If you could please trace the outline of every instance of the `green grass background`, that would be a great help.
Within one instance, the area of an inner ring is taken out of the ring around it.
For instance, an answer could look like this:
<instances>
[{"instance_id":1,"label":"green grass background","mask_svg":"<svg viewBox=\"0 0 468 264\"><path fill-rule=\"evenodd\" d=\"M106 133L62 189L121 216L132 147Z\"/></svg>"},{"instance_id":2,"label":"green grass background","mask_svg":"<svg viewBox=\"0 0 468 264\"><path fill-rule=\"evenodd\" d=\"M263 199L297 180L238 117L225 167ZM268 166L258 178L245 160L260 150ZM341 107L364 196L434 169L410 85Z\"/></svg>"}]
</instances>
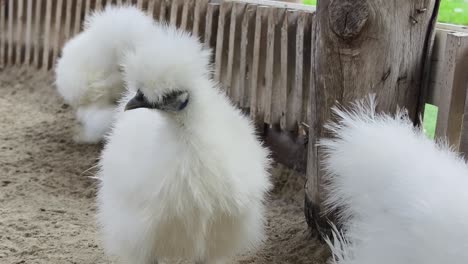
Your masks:
<instances>
[{"instance_id":1,"label":"green grass background","mask_svg":"<svg viewBox=\"0 0 468 264\"><path fill-rule=\"evenodd\" d=\"M438 20L439 22L455 24L464 25L468 25L468 0L442 0L439 11ZM434 139L435 128L437 117L437 107L432 105L426 104L425 110L424 117L423 127L426 134L430 138ZM316 5L317 0L303 0L303 4Z\"/></svg>"}]
</instances>

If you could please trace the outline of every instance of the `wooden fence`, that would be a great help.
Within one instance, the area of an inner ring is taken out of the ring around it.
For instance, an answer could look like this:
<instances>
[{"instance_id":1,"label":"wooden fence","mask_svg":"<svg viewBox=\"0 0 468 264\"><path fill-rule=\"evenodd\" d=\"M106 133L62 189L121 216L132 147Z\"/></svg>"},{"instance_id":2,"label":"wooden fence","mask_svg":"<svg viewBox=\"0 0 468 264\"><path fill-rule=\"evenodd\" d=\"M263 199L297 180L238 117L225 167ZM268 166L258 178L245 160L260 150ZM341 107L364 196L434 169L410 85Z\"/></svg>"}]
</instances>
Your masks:
<instances>
[{"instance_id":1,"label":"wooden fence","mask_svg":"<svg viewBox=\"0 0 468 264\"><path fill-rule=\"evenodd\" d=\"M447 138L449 143L466 155L468 152L468 95L467 91L468 87L468 28L464 27L443 24L439 24L437 30L432 59L432 67L427 102L438 107L438 113L435 133L437 138Z\"/></svg>"},{"instance_id":2,"label":"wooden fence","mask_svg":"<svg viewBox=\"0 0 468 264\"><path fill-rule=\"evenodd\" d=\"M80 31L83 20L90 11L103 8L106 4L135 4L158 20L167 22L192 32L214 51L215 77L235 103L254 119L264 133L266 140L276 153L278 159L303 172L306 166L307 130L310 118L309 94L314 71L312 65L312 31L315 20L314 7L258 0L126 0L0 0L0 67L21 66L31 67L47 73L52 68L64 43ZM427 102L439 107L436 133L437 137L446 137L463 152L468 153L468 96L467 92L468 74L468 29L439 24L432 59L432 67Z\"/></svg>"},{"instance_id":3,"label":"wooden fence","mask_svg":"<svg viewBox=\"0 0 468 264\"><path fill-rule=\"evenodd\" d=\"M308 97L311 77L311 34L314 8L309 6L266 1L155 0L122 1L109 0L0 0L0 67L19 65L33 67L46 72L52 68L64 43L80 31L82 22L90 11L100 9L109 4L135 4L158 20L166 22L192 32L214 51L215 77L236 104L250 114L264 133L266 140L276 153L281 153L276 158L305 173L306 159L306 131L308 116Z\"/></svg>"}]
</instances>

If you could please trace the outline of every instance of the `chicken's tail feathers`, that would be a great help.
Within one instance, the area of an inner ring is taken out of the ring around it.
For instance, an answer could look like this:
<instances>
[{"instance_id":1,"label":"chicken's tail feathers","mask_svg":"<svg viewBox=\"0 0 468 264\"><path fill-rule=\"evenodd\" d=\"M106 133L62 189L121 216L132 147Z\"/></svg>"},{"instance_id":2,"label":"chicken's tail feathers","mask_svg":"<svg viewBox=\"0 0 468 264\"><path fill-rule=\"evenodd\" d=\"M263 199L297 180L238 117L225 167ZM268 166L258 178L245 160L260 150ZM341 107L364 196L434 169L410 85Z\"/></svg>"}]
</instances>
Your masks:
<instances>
[{"instance_id":1,"label":"chicken's tail feathers","mask_svg":"<svg viewBox=\"0 0 468 264\"><path fill-rule=\"evenodd\" d=\"M349 108L338 106L333 107L335 121L329 122L325 127L330 133L331 137L319 140L318 147L323 157L321 161L326 175L325 187L327 195L325 202L326 209L330 211L338 211L339 220L344 220L355 214L358 210L364 211L378 205L380 199L384 199L382 192L385 187L391 180L396 166L402 167L407 166L408 160L418 159L416 154L421 151L420 130L414 126L405 109L398 109L394 115L376 112L377 102L374 95L372 94L364 99L355 101ZM376 196L370 202L363 194Z\"/></svg>"}]
</instances>

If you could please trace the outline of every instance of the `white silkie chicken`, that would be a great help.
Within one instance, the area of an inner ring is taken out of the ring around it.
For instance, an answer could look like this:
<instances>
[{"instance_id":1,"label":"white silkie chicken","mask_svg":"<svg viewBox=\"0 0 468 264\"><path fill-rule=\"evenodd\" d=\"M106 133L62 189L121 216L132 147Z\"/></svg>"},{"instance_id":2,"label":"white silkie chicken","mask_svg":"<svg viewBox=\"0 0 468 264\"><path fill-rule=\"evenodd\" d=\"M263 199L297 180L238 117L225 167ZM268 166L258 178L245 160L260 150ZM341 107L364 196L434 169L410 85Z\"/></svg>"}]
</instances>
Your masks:
<instances>
[{"instance_id":1,"label":"white silkie chicken","mask_svg":"<svg viewBox=\"0 0 468 264\"><path fill-rule=\"evenodd\" d=\"M120 64L124 53L129 49L133 49L135 43L151 34L155 34L154 20L138 9L131 6L107 6L104 10L93 13L85 20L83 31L66 43L57 62L55 70L56 79L55 81L58 91L65 101L75 109L77 120L79 124L74 137L75 141L86 143L95 143L101 140L110 127L113 119L113 114L117 103L125 89Z\"/></svg>"},{"instance_id":2,"label":"white silkie chicken","mask_svg":"<svg viewBox=\"0 0 468 264\"><path fill-rule=\"evenodd\" d=\"M374 99L362 101L355 104L353 110L334 110L339 120L328 127L336 138L322 140L320 144L326 154L324 164L329 177L327 204L330 210L339 210L343 227L342 231L334 230L334 241L328 241L334 255L332 263L347 264L436 264L444 263L459 264L468 264L468 165L444 144L436 144L425 136L419 128L415 128L404 112L400 111L394 116L376 113Z\"/></svg>"},{"instance_id":3,"label":"white silkie chicken","mask_svg":"<svg viewBox=\"0 0 468 264\"><path fill-rule=\"evenodd\" d=\"M203 49L198 40L183 32L167 27L166 37L155 41L147 40L127 55L124 61L125 79L132 98L128 101L116 121L101 156L99 177L101 181L98 193L98 220L103 236L104 247L109 254L118 256L127 263L138 264L154 263L163 259L185 259L201 263L222 263L235 254L256 248L264 238L264 198L271 185L268 169L270 165L268 152L257 139L251 122L236 109L210 78L209 51Z\"/></svg>"}]
</instances>

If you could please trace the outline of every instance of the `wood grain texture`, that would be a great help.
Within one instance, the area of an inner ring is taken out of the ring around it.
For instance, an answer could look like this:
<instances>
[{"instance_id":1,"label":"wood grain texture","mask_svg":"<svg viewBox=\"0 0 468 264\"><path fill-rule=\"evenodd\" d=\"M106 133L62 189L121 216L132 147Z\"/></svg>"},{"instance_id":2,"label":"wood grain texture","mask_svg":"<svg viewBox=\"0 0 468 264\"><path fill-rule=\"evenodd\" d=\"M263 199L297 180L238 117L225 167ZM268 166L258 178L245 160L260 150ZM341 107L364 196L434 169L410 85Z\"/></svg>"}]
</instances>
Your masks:
<instances>
[{"instance_id":1,"label":"wood grain texture","mask_svg":"<svg viewBox=\"0 0 468 264\"><path fill-rule=\"evenodd\" d=\"M209 3L207 7L206 24L205 30L204 34L205 46L210 47L212 42L213 44L214 42L212 36L216 34L212 34L217 31L217 29L215 30L213 29L217 23L217 19L219 15L219 4L217 4Z\"/></svg>"},{"instance_id":2,"label":"wood grain texture","mask_svg":"<svg viewBox=\"0 0 468 264\"><path fill-rule=\"evenodd\" d=\"M281 101L285 99L281 97L281 91L287 88L281 86L281 27L284 19L285 9L281 8L270 8L268 16L267 45L267 55L265 79L266 79L265 94L264 99L265 111L264 122L272 126L279 127L280 120L282 115L280 107Z\"/></svg>"},{"instance_id":3,"label":"wood grain texture","mask_svg":"<svg viewBox=\"0 0 468 264\"><path fill-rule=\"evenodd\" d=\"M315 141L319 138L330 136L322 127L331 117L331 108L337 101L347 106L350 102L364 97L371 93L375 94L379 102L377 111L394 112L399 106L408 108L410 117L416 120L424 83L425 60L429 57L427 53L431 45L439 0L404 0L397 5L385 0L322 0L318 2L314 32L313 55L314 78L312 82L309 102L311 106L309 140L309 151L306 193L309 204L305 211L309 224L313 222L326 227L323 216L319 214L322 197L321 187L323 172L319 162L321 158L320 149L316 149Z\"/></svg>"},{"instance_id":4,"label":"wood grain texture","mask_svg":"<svg viewBox=\"0 0 468 264\"><path fill-rule=\"evenodd\" d=\"M142 9L143 9L143 2L145 1L141 0L137 0L137 6L136 4L137 8Z\"/></svg>"},{"instance_id":5,"label":"wood grain texture","mask_svg":"<svg viewBox=\"0 0 468 264\"><path fill-rule=\"evenodd\" d=\"M179 25L180 18L179 13L181 13L181 5L182 0L173 0L169 2L171 7L170 12L170 24L175 26Z\"/></svg>"},{"instance_id":6,"label":"wood grain texture","mask_svg":"<svg viewBox=\"0 0 468 264\"><path fill-rule=\"evenodd\" d=\"M460 138L460 131L464 109L465 100L465 96L468 80L468 75L465 70L468 69L468 34L464 33L447 33L445 40L445 47L443 55L441 57L441 64L438 82L436 84L436 89L438 92L438 113L435 133L437 138L447 138L449 143L456 148L458 147Z\"/></svg>"},{"instance_id":7,"label":"wood grain texture","mask_svg":"<svg viewBox=\"0 0 468 264\"><path fill-rule=\"evenodd\" d=\"M159 20L162 22L167 21L169 15L168 14L168 10L167 10L169 5L167 4L165 0L162 0L160 4Z\"/></svg>"},{"instance_id":8,"label":"wood grain texture","mask_svg":"<svg viewBox=\"0 0 468 264\"><path fill-rule=\"evenodd\" d=\"M217 37L216 37L218 25L219 11L220 6L216 3L210 3L207 5L206 22L206 23L204 35L204 46L207 48L214 48L216 45L216 41ZM213 55L212 62L214 61L214 57Z\"/></svg>"},{"instance_id":9,"label":"wood grain texture","mask_svg":"<svg viewBox=\"0 0 468 264\"><path fill-rule=\"evenodd\" d=\"M281 63L280 83L283 88L279 91L279 95L278 109L281 113L280 120L280 130L286 130L287 106L289 85L288 81L292 78L289 78L290 69L293 69L290 64L292 60L289 58L291 54L295 54L295 50L290 50L290 43L292 39L289 35L290 35L290 29L295 28L295 24L296 16L297 12L291 11L286 11L286 12L281 28L281 59L280 57Z\"/></svg>"},{"instance_id":10,"label":"wood grain texture","mask_svg":"<svg viewBox=\"0 0 468 264\"><path fill-rule=\"evenodd\" d=\"M77 0L76 2L75 17L74 22L74 26L73 35L75 35L79 33L81 28L82 19L81 15L83 6L83 0Z\"/></svg>"},{"instance_id":11,"label":"wood grain texture","mask_svg":"<svg viewBox=\"0 0 468 264\"><path fill-rule=\"evenodd\" d=\"M302 102L304 79L305 72L303 67L305 62L304 57L304 38L307 20L307 14L302 12L301 13L297 13L294 19L296 19L296 26L292 36L293 40L292 44L295 45L291 47L295 50L293 63L289 75L291 79L290 88L288 92L287 111L286 126L287 130L292 131L297 130L299 121L302 121Z\"/></svg>"},{"instance_id":12,"label":"wood grain texture","mask_svg":"<svg viewBox=\"0 0 468 264\"><path fill-rule=\"evenodd\" d=\"M255 28L255 17L257 6L255 5L248 5L244 13L241 26L240 54L239 77L239 86L238 84L239 92L239 104L241 108L246 109L250 108L250 88L251 82L250 82L252 73L251 70L252 66L253 48Z\"/></svg>"},{"instance_id":13,"label":"wood grain texture","mask_svg":"<svg viewBox=\"0 0 468 264\"><path fill-rule=\"evenodd\" d=\"M71 0L66 0L65 5L66 5L65 14L64 32L63 35L65 40L66 40L70 39L72 30L71 26L72 12L72 7L76 7L77 6L73 6L73 1Z\"/></svg>"},{"instance_id":14,"label":"wood grain texture","mask_svg":"<svg viewBox=\"0 0 468 264\"><path fill-rule=\"evenodd\" d=\"M46 6L45 19L44 28L43 51L41 70L46 71L49 69L49 56L51 47L50 43L51 39L51 32L52 10L52 0L46 0Z\"/></svg>"},{"instance_id":15,"label":"wood grain texture","mask_svg":"<svg viewBox=\"0 0 468 264\"><path fill-rule=\"evenodd\" d=\"M148 2L147 11L146 9L147 14L153 18L155 17L155 12L154 14L155 8L155 0L149 0Z\"/></svg>"},{"instance_id":16,"label":"wood grain texture","mask_svg":"<svg viewBox=\"0 0 468 264\"><path fill-rule=\"evenodd\" d=\"M62 31L61 27L63 23L62 10L63 0L56 0L56 7L54 19L55 20L54 33L54 38L52 58L52 65L54 65L56 61L60 51L61 45L61 39L63 39L61 35Z\"/></svg>"},{"instance_id":17,"label":"wood grain texture","mask_svg":"<svg viewBox=\"0 0 468 264\"><path fill-rule=\"evenodd\" d=\"M40 24L41 26L41 5L43 4L43 0L35 0L35 5L34 26L34 46L33 65L37 68L39 68L39 60L41 49L40 42L41 38L40 37L42 34Z\"/></svg>"},{"instance_id":18,"label":"wood grain texture","mask_svg":"<svg viewBox=\"0 0 468 264\"><path fill-rule=\"evenodd\" d=\"M309 12L311 12L315 11L316 7L311 5L305 5L298 2L285 1L273 0L233 0L237 2L241 2L258 6L267 6L279 8L283 8L287 10L301 10Z\"/></svg>"},{"instance_id":19,"label":"wood grain texture","mask_svg":"<svg viewBox=\"0 0 468 264\"><path fill-rule=\"evenodd\" d=\"M95 5L93 10L97 11L102 9L102 3L103 5L102 0L95 0L94 3L95 1Z\"/></svg>"},{"instance_id":20,"label":"wood grain texture","mask_svg":"<svg viewBox=\"0 0 468 264\"><path fill-rule=\"evenodd\" d=\"M24 16L24 1L22 0L17 0L16 3L17 3L16 10L17 14L16 21L16 35L15 39L16 47L15 61L15 65L19 66L22 63L21 59L21 55L23 47L23 28L25 23L23 22Z\"/></svg>"},{"instance_id":21,"label":"wood grain texture","mask_svg":"<svg viewBox=\"0 0 468 264\"><path fill-rule=\"evenodd\" d=\"M225 90L226 89L226 85L225 81L227 66L228 46L230 18L232 9L232 2L222 2L220 6L217 33L215 55L215 80L220 82Z\"/></svg>"},{"instance_id":22,"label":"wood grain texture","mask_svg":"<svg viewBox=\"0 0 468 264\"><path fill-rule=\"evenodd\" d=\"M5 67L6 61L5 51L6 45L6 41L7 43L6 36L2 33L5 32L6 23L5 19L6 5L6 1L2 0L1 2L0 0L0 66L1 68Z\"/></svg>"},{"instance_id":23,"label":"wood grain texture","mask_svg":"<svg viewBox=\"0 0 468 264\"><path fill-rule=\"evenodd\" d=\"M203 32L205 32L206 21L208 18L207 14L207 10L208 0L197 0L196 2L195 0L195 5L192 32L194 36L200 37L202 41L204 41L203 36L204 36Z\"/></svg>"},{"instance_id":24,"label":"wood grain texture","mask_svg":"<svg viewBox=\"0 0 468 264\"><path fill-rule=\"evenodd\" d=\"M443 73L444 75L443 63L444 55L446 46L447 36L451 31L437 29L433 47L433 51L431 57L431 69L428 90L426 94L426 103L438 105L442 86L440 80L444 80Z\"/></svg>"},{"instance_id":25,"label":"wood grain texture","mask_svg":"<svg viewBox=\"0 0 468 264\"><path fill-rule=\"evenodd\" d=\"M8 11L7 9L8 15L8 20L7 41L8 45L7 54L7 65L9 65L13 63L13 59L14 43L13 34L14 29L13 25L14 17L14 6L16 2L12 0L9 0L8 3Z\"/></svg>"},{"instance_id":26,"label":"wood grain texture","mask_svg":"<svg viewBox=\"0 0 468 264\"><path fill-rule=\"evenodd\" d=\"M465 160L467 160L468 162L468 94L467 90L465 90L464 111L462 120L462 124L460 136L460 140L459 149L460 153L464 156Z\"/></svg>"},{"instance_id":27,"label":"wood grain texture","mask_svg":"<svg viewBox=\"0 0 468 264\"><path fill-rule=\"evenodd\" d=\"M228 52L227 63L227 67L225 84L225 88L227 92L235 103L239 105L239 76L240 58L241 30L242 18L245 11L246 4L242 3L234 3L233 5L230 23L229 36Z\"/></svg>"},{"instance_id":28,"label":"wood grain texture","mask_svg":"<svg viewBox=\"0 0 468 264\"><path fill-rule=\"evenodd\" d=\"M253 49L252 72L250 90L250 118L259 124L262 124L264 119L264 107L262 99L264 95L264 84L263 77L265 73L265 68L266 50L262 44L267 42L266 41L267 23L268 7L262 6L258 6L257 9L255 21L255 25ZM262 129L263 126L259 128Z\"/></svg>"},{"instance_id":29,"label":"wood grain texture","mask_svg":"<svg viewBox=\"0 0 468 264\"><path fill-rule=\"evenodd\" d=\"M91 0L84 0L85 2L85 17L89 16L91 11L92 11L91 8Z\"/></svg>"},{"instance_id":30,"label":"wood grain texture","mask_svg":"<svg viewBox=\"0 0 468 264\"><path fill-rule=\"evenodd\" d=\"M193 26L194 15L195 7L195 1L193 0L185 0L183 3L182 11L182 15L180 28L187 31L191 31Z\"/></svg>"}]
</instances>

